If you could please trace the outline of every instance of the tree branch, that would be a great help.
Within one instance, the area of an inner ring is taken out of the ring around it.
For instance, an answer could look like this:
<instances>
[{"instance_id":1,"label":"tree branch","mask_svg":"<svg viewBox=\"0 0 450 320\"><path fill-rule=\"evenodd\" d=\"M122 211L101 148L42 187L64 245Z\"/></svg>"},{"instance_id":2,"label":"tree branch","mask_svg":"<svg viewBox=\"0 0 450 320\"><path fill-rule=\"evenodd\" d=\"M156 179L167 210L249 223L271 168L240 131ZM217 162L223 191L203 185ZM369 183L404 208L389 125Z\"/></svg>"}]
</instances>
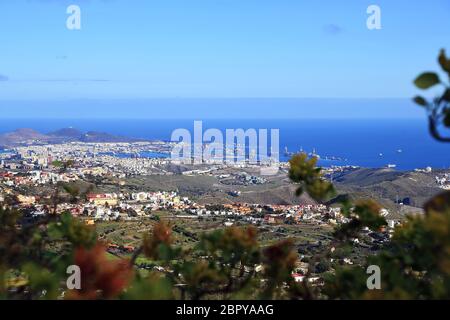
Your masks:
<instances>
[{"instance_id":1,"label":"tree branch","mask_svg":"<svg viewBox=\"0 0 450 320\"><path fill-rule=\"evenodd\" d=\"M435 119L431 116L429 116L429 131L433 138L438 141L448 143L450 143L450 137L443 137L439 132L436 125Z\"/></svg>"}]
</instances>

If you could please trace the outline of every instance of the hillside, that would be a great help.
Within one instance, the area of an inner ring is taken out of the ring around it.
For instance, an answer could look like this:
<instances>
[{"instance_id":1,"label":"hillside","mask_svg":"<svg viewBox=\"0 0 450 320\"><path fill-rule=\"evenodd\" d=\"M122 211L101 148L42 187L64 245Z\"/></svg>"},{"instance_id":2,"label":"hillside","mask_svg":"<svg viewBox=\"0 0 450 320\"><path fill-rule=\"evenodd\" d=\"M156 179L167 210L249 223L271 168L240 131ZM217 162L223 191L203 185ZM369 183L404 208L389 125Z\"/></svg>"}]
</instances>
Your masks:
<instances>
[{"instance_id":1,"label":"hillside","mask_svg":"<svg viewBox=\"0 0 450 320\"><path fill-rule=\"evenodd\" d=\"M340 193L346 193L351 194L355 197L361 196L374 198L386 203L386 204L393 205L399 202L416 207L422 207L425 202L431 197L443 191L437 184L435 180L436 176L443 173L443 170L438 170L430 173L409 171L407 172L396 171L391 169L366 169L362 168L356 170L338 175L333 177L333 182Z\"/></svg>"}]
</instances>

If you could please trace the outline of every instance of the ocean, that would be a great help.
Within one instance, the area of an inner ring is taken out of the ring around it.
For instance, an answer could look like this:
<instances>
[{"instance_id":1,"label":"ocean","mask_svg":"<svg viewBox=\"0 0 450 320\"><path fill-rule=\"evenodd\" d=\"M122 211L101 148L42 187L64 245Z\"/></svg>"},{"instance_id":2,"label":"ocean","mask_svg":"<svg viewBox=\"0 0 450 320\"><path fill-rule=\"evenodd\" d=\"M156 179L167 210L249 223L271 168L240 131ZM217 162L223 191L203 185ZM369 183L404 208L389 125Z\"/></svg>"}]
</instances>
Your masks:
<instances>
[{"instance_id":1,"label":"ocean","mask_svg":"<svg viewBox=\"0 0 450 320\"><path fill-rule=\"evenodd\" d=\"M225 129L249 128L260 129L280 129L280 152L282 160L287 160L289 156L283 155L286 147L289 153L301 150L308 152L316 151L322 158L326 156L340 158L340 161L321 160L320 164L325 166L332 165L355 165L365 167L384 167L389 164L395 164L398 170L408 170L430 166L434 168L450 168L450 144L440 143L432 139L427 130L427 120L423 119L395 120L384 119L360 120L322 120L316 119L306 120L256 120L207 119L203 121L203 129L216 128L225 133ZM28 119L12 120L0 119L0 133L12 131L18 128L30 128L46 133L65 127L73 127L83 131L99 131L136 138L170 140L172 131L178 128L185 128L193 133L193 121L202 119L163 120L157 119L117 120L53 119L49 120L35 119Z\"/></svg>"}]
</instances>

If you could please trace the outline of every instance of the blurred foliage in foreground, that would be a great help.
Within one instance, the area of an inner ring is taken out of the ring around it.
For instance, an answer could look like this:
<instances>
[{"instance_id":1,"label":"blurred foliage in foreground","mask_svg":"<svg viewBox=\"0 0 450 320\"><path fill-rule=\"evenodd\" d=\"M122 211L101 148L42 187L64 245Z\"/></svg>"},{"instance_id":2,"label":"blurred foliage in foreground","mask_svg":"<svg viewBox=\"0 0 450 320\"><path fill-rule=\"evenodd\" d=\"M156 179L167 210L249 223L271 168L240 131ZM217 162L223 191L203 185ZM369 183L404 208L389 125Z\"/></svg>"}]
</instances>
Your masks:
<instances>
[{"instance_id":1,"label":"blurred foliage in foreground","mask_svg":"<svg viewBox=\"0 0 450 320\"><path fill-rule=\"evenodd\" d=\"M199 299L207 297L214 297L267 299L288 297L287 290L299 291L291 276L297 257L293 243L289 240L261 249L257 241L257 231L254 227L240 228L233 227L217 231L202 237L194 251L189 253L182 248L172 246L172 227L164 222L159 222L148 236L144 240L143 246L136 252L132 259L111 260L106 257L106 245L98 241L94 230L67 214L53 217L25 227L21 224L18 212L5 208L0 208L0 233L1 297L11 299L54 299L63 297L67 299ZM81 270L81 290L66 290L66 268L71 265L78 265ZM150 271L144 277L134 268L134 261L140 253L160 265L159 271ZM51 256L46 249L58 246L61 255Z\"/></svg>"},{"instance_id":2,"label":"blurred foliage in foreground","mask_svg":"<svg viewBox=\"0 0 450 320\"><path fill-rule=\"evenodd\" d=\"M450 191L446 191L432 199L425 206L425 214L407 218L403 224L397 227L390 242L379 254L368 257L366 264L378 266L381 271L381 290L369 290L367 286L368 275L365 268L358 266L352 266L337 268L336 273L328 273L321 296L333 299L450 299ZM382 228L386 225L384 218L379 215L381 207L372 200L352 204L348 199L342 199L341 204L342 214L348 218L348 222L337 228L334 243L336 247L345 245L347 241L358 237L358 233L364 228L375 230ZM291 160L290 178L300 185L298 194L314 185L313 192L309 195L317 200L322 200L329 196L332 188L328 182L323 179L313 160L307 160L306 155L296 155Z\"/></svg>"},{"instance_id":3,"label":"blurred foliage in foreground","mask_svg":"<svg viewBox=\"0 0 450 320\"><path fill-rule=\"evenodd\" d=\"M60 215L52 214L35 221L25 221L20 213L7 204L0 204L0 298L5 299L264 299L450 299L450 190L431 199L425 206L425 215L410 217L396 229L391 240L378 254L367 257L366 265L339 267L326 275L324 285L312 287L308 282L309 272L303 282L296 284L292 276L298 258L294 243L288 239L264 248L258 244L256 228L250 226L243 228L231 227L203 235L195 248L189 250L173 245L172 226L163 221L159 222L130 259L111 259L107 257L106 244L99 241L94 228L87 226L67 213ZM336 228L332 243L314 258L321 262L331 258L333 252L358 238L362 229L379 230L386 226L386 221L380 215L380 206L372 200L353 203L347 198L340 197L338 203L347 222ZM303 153L290 159L289 179L298 184L297 196L305 192L320 203L336 195L333 185L325 180L315 158L310 159ZM450 141L450 138L442 137L437 128L439 123L450 128L450 90L435 73L427 72L417 78L414 83L423 90L439 84L444 85L444 94L430 102L422 97L415 97L416 102L428 109L431 134L440 141ZM81 270L81 290L67 290L67 267L71 265L78 265ZM370 290L366 287L368 275L365 266L375 265L381 269L381 290ZM152 270L144 274L137 270L134 263L140 255L144 255L160 267L157 271ZM442 50L438 60L443 70L450 76L450 61ZM78 190L67 190L75 203L78 199ZM71 163L55 163L63 171ZM53 199L58 200L58 192Z\"/></svg>"},{"instance_id":4,"label":"blurred foliage in foreground","mask_svg":"<svg viewBox=\"0 0 450 320\"><path fill-rule=\"evenodd\" d=\"M446 192L428 202L423 216L410 217L401 227L396 228L391 242L378 254L367 258L367 265L378 265L381 270L381 290L369 290L366 285L367 275L365 266L338 267L334 272L327 272L323 286L312 286L307 280L310 274L306 274L306 280L297 284L292 276L298 258L296 249L292 240L285 240L263 248L258 243L255 227L230 227L203 235L194 249L173 246L172 226L161 220L145 238L142 245L130 259L111 259L107 257L106 245L98 240L95 229L86 225L69 214L51 215L31 223L23 223L18 212L5 206L0 209L0 296L6 299L227 299L318 299L443 298L450 298L450 192ZM319 260L330 259L333 250L357 238L363 228L378 230L385 227L386 221L379 214L381 207L372 200L353 203L345 198L340 201L341 211L348 221L336 228L333 242L317 255ZM315 162L304 155L296 155L291 160L290 178L299 186L299 195L305 191L314 199L322 201L334 195L333 186L325 180ZM69 265L78 265L81 270L81 290L68 290L66 286L67 275L66 270ZM159 266L159 270L150 270L144 274L135 267L135 261L141 254Z\"/></svg>"},{"instance_id":5,"label":"blurred foliage in foreground","mask_svg":"<svg viewBox=\"0 0 450 320\"><path fill-rule=\"evenodd\" d=\"M428 114L429 124L429 130L431 134L436 140L444 142L450 142L450 137L443 136L440 131L439 127L443 126L450 129L450 60L446 55L444 50L441 50L438 58L438 62L445 75L446 79L442 79L436 72L425 72L421 74L415 79L414 83L419 89L426 90L439 85L443 88L443 92L430 101L421 96L417 96L413 99L417 104L425 108Z\"/></svg>"}]
</instances>

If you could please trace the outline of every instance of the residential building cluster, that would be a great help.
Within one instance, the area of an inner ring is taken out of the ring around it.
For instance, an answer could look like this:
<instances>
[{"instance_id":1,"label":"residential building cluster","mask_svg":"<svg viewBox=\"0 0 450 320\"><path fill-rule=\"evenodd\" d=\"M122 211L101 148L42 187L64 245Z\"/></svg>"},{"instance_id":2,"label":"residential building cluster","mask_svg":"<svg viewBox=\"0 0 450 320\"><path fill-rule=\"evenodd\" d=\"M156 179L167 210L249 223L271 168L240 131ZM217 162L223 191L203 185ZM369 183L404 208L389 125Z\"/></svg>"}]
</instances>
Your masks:
<instances>
[{"instance_id":1,"label":"residential building cluster","mask_svg":"<svg viewBox=\"0 0 450 320\"><path fill-rule=\"evenodd\" d=\"M439 187L446 190L450 190L450 174L448 173L446 173L440 176L436 176L435 179L435 180Z\"/></svg>"}]
</instances>

